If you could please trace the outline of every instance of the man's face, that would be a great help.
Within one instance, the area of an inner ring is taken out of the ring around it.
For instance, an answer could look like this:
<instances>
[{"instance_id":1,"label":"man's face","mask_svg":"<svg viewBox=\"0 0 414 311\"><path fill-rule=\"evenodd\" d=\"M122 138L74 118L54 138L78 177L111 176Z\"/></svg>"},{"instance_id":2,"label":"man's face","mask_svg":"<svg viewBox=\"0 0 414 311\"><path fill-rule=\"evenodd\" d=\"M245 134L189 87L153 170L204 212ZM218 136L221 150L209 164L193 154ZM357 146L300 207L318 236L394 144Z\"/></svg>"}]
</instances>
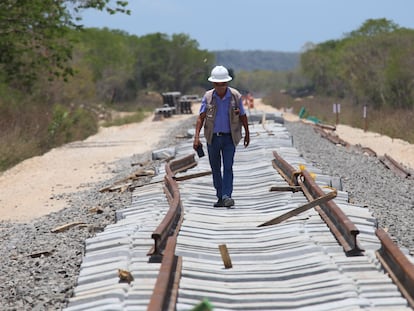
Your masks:
<instances>
[{"instance_id":1,"label":"man's face","mask_svg":"<svg viewBox=\"0 0 414 311\"><path fill-rule=\"evenodd\" d=\"M224 95L225 92L227 87L227 82L214 82L214 87L216 91L219 95Z\"/></svg>"}]
</instances>

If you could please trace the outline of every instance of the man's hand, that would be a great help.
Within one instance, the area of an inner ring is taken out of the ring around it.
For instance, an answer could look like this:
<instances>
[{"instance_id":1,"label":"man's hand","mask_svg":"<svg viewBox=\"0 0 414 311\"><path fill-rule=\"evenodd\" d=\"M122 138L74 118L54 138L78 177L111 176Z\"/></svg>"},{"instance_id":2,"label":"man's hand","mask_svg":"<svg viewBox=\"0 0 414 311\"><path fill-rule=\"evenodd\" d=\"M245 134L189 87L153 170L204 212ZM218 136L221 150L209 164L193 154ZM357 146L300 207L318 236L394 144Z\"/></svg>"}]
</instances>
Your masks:
<instances>
[{"instance_id":1,"label":"man's hand","mask_svg":"<svg viewBox=\"0 0 414 311\"><path fill-rule=\"evenodd\" d=\"M199 138L200 132L205 120L206 114L204 111L203 113L201 113L197 119L196 124L194 139L193 144L193 148L196 152L199 145L202 145Z\"/></svg>"},{"instance_id":2,"label":"man's hand","mask_svg":"<svg viewBox=\"0 0 414 311\"><path fill-rule=\"evenodd\" d=\"M201 143L199 137L195 137L193 143L193 148L196 152L198 147Z\"/></svg>"},{"instance_id":3,"label":"man's hand","mask_svg":"<svg viewBox=\"0 0 414 311\"><path fill-rule=\"evenodd\" d=\"M250 141L250 139L249 132L247 132L244 137L244 146L245 148L249 145Z\"/></svg>"},{"instance_id":4,"label":"man's hand","mask_svg":"<svg viewBox=\"0 0 414 311\"><path fill-rule=\"evenodd\" d=\"M245 148L249 145L250 141L250 137L248 124L248 120L246 115L243 115L239 117L244 129L245 134L244 139L244 146Z\"/></svg>"}]
</instances>

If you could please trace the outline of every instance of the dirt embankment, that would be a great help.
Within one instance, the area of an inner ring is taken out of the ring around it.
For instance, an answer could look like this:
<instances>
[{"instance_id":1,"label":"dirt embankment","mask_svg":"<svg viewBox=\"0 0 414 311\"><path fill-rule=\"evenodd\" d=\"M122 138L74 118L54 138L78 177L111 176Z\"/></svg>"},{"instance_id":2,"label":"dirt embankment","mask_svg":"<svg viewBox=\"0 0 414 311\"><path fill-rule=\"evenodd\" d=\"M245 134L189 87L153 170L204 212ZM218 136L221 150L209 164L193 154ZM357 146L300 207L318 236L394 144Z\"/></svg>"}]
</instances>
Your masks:
<instances>
[{"instance_id":1,"label":"dirt embankment","mask_svg":"<svg viewBox=\"0 0 414 311\"><path fill-rule=\"evenodd\" d=\"M64 200L59 198L59 194L70 193L87 189L91 183L103 181L110 178L113 170L115 161L123 158L153 150L160 139L164 136L181 120L192 117L192 115L178 115L159 121L152 121L154 116L150 115L143 122L107 128L101 128L97 134L83 141L72 143L54 149L43 155L26 160L3 173L0 177L0 220L6 220L24 222L64 208L68 203Z\"/></svg>"}]
</instances>

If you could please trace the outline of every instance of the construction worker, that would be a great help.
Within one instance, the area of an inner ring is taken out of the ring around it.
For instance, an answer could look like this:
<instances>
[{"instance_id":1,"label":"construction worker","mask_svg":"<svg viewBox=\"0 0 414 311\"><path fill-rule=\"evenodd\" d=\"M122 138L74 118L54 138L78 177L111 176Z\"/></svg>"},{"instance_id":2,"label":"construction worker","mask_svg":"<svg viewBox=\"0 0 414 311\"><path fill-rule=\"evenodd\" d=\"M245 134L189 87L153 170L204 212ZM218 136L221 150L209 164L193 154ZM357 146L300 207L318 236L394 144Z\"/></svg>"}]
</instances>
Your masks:
<instances>
[{"instance_id":1,"label":"construction worker","mask_svg":"<svg viewBox=\"0 0 414 311\"><path fill-rule=\"evenodd\" d=\"M212 70L208 81L212 82L214 88L206 92L203 96L198 118L196 124L193 146L194 150L202 146L200 139L200 131L204 125L204 136L207 142L207 148L212 174L214 187L216 191L217 201L213 207L232 207L235 203L232 197L233 187L233 167L235 151L238 144L242 137L242 126L244 129L244 146L247 147L250 142L248 120L243 106L242 97L238 90L228 86L228 82L232 80L226 68L222 66L216 66ZM223 173L221 169L223 165Z\"/></svg>"}]
</instances>

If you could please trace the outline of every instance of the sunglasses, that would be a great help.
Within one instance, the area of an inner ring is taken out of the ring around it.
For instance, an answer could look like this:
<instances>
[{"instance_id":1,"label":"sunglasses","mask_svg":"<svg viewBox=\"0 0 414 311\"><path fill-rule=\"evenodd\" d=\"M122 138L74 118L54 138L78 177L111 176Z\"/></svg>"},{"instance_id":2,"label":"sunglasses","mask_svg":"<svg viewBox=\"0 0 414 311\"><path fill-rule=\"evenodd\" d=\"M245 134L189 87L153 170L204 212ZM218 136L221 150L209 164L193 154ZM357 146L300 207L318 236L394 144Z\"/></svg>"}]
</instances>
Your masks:
<instances>
[{"instance_id":1,"label":"sunglasses","mask_svg":"<svg viewBox=\"0 0 414 311\"><path fill-rule=\"evenodd\" d=\"M214 85L217 86L226 86L227 84L227 82L215 82Z\"/></svg>"}]
</instances>

